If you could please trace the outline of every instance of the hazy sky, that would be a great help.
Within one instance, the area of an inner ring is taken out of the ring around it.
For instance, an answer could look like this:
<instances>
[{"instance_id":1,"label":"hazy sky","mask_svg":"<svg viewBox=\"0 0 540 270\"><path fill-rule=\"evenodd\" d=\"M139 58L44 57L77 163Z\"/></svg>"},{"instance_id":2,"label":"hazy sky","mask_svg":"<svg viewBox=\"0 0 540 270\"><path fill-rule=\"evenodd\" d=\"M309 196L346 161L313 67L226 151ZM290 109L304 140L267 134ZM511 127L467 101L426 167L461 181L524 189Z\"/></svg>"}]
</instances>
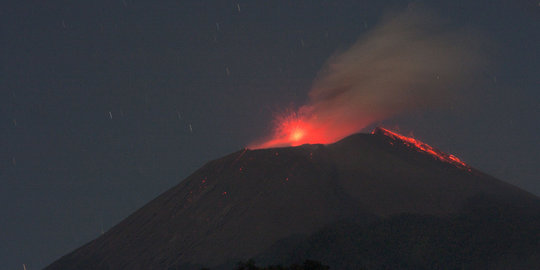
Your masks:
<instances>
[{"instance_id":1,"label":"hazy sky","mask_svg":"<svg viewBox=\"0 0 540 270\"><path fill-rule=\"evenodd\" d=\"M38 269L94 238L161 193L176 184L206 162L241 148L270 132L272 118L278 111L297 108L306 102L313 82L329 57L345 50L375 26L387 12L421 6L429 8L451 27L482 35L481 49L487 58L486 64L474 77L473 88L460 89L459 97L452 99L449 106L403 113L378 123L390 128L397 128L443 150L456 155L476 168L540 196L539 166L540 154L540 7L537 1L504 0L484 1L284 1L159 1L116 0L112 1L16 1L1 8L0 137L0 268L11 269Z\"/></svg>"}]
</instances>

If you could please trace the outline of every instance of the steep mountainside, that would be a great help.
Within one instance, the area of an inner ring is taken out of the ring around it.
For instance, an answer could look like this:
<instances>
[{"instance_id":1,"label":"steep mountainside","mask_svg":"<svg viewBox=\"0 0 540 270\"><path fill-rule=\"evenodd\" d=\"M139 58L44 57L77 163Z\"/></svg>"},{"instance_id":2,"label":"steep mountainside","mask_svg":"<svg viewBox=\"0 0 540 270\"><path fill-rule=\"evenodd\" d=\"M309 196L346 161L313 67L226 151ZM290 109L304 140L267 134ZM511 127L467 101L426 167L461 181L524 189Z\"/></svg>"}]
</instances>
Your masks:
<instances>
[{"instance_id":1,"label":"steep mountainside","mask_svg":"<svg viewBox=\"0 0 540 270\"><path fill-rule=\"evenodd\" d=\"M232 263L254 257L271 264L283 260L294 261L315 256L326 260L335 267L355 269L359 267L383 268L387 267L362 258L384 257L385 249L375 250L369 248L376 244L396 253L407 243L416 243L416 226L435 236L438 227L424 224L449 224L469 219L472 212L485 213L487 209L494 209L487 219L480 218L483 223L512 214L517 216L516 220L532 220L523 226L540 236L540 230L528 228L540 218L540 199L528 193L471 168L457 158L384 129L377 129L371 134L355 134L331 145L305 145L297 147L254 150L245 149L208 163L175 187L164 193L131 215L100 237L56 261L45 269L197 269L201 267L227 267ZM467 236L468 230L453 239L452 229L461 226L441 227L441 235L450 235L445 238L460 241ZM327 234L334 231L366 236L354 238L339 236L331 237ZM383 244L389 241L388 236L396 233L403 236L403 242ZM417 252L420 259L430 257L423 253L430 245L426 244ZM534 249L540 246L534 238L530 247ZM353 224L344 229L338 224ZM402 256L395 255L395 260L402 260ZM405 215L405 225L399 217ZM445 242L439 239L437 243L443 246ZM505 232L506 227L493 233ZM392 230L385 229L387 222ZM510 207L512 211L501 210Z\"/></svg>"}]
</instances>

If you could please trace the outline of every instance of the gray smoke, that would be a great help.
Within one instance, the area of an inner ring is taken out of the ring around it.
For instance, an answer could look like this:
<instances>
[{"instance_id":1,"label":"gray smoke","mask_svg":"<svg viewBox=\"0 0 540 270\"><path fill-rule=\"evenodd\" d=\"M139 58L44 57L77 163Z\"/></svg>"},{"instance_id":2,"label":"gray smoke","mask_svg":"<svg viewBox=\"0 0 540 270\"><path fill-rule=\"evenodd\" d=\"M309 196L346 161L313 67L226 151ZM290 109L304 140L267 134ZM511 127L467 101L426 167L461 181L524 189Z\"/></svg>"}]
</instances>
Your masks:
<instances>
[{"instance_id":1,"label":"gray smoke","mask_svg":"<svg viewBox=\"0 0 540 270\"><path fill-rule=\"evenodd\" d=\"M370 124L407 111L436 106L442 106L449 100L460 95L459 91L475 73L481 62L478 52L474 48L477 44L477 39L463 31L451 30L444 26L434 15L424 11L407 11L386 16L374 29L359 40L347 50L330 58L314 83L309 95L309 102L300 108L299 113L312 128L327 140L333 141L358 131Z\"/></svg>"}]
</instances>

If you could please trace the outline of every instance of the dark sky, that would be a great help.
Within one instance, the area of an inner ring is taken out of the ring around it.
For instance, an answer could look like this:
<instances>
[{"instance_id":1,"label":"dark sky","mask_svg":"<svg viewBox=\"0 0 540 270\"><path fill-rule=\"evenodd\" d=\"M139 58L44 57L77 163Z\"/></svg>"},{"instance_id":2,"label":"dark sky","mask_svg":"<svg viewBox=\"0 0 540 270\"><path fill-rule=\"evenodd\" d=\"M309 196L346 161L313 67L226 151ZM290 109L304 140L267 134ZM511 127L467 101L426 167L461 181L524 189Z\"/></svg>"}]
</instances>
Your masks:
<instances>
[{"instance_id":1,"label":"dark sky","mask_svg":"<svg viewBox=\"0 0 540 270\"><path fill-rule=\"evenodd\" d=\"M458 156L476 168L539 195L540 125L540 7L538 1L505 0L487 1L287 1L95 1L18 1L1 7L0 138L0 268L5 269L38 269L97 236L158 195L176 184L206 162L244 147L257 138L268 133L274 112L305 102L313 80L330 55L346 48L375 25L385 11L402 9L412 4L426 6L457 27L473 29L485 37L489 62L477 79L484 82L479 88L464 94L453 108L404 114L381 123L389 127L397 127L428 143Z\"/></svg>"}]
</instances>

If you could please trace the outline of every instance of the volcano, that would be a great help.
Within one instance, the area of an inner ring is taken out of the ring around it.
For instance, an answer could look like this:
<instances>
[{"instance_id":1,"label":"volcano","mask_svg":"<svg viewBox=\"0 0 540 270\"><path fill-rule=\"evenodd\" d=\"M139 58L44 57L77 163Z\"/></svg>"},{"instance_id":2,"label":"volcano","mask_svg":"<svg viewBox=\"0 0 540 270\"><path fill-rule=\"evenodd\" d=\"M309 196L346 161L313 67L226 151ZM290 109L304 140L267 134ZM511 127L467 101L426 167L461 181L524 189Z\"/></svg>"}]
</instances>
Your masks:
<instances>
[{"instance_id":1,"label":"volcano","mask_svg":"<svg viewBox=\"0 0 540 270\"><path fill-rule=\"evenodd\" d=\"M50 265L45 269L199 269L203 267L214 269L232 269L238 261L253 258L260 264L286 264L309 259L317 260L336 269L540 269L540 198L474 169L456 157L445 153L419 141L382 128L377 128L370 134L355 134L332 144L309 144L293 147L251 150L244 149L208 163L171 189L159 196L96 239L66 255Z\"/></svg>"}]
</instances>

